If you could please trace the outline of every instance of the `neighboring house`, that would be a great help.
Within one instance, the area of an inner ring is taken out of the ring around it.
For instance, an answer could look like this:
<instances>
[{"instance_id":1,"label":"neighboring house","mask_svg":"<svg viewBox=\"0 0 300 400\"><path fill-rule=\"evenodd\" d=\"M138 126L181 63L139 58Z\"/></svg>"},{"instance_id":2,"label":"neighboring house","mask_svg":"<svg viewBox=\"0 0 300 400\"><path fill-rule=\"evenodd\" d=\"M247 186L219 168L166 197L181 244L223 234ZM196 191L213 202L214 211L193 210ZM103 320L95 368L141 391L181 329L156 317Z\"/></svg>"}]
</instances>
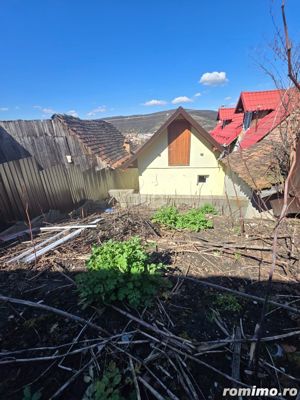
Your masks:
<instances>
[{"instance_id":1,"label":"neighboring house","mask_svg":"<svg viewBox=\"0 0 300 400\"><path fill-rule=\"evenodd\" d=\"M295 124L299 125L298 107L299 101L299 95L293 88L286 91L280 90L257 92L242 92L235 109L220 108L218 115L218 124L211 134L218 142L226 146L226 155L221 161L235 177L236 184L241 186L241 179L252 190L258 210L264 210L273 207L275 214L279 214L282 203L283 182L288 173L289 163L289 157L292 129L295 129ZM290 195L294 197L299 196L300 185L297 178L300 168L297 167L297 172L292 180ZM293 201L293 206L288 210L291 214L299 211L298 201Z\"/></svg>"},{"instance_id":2,"label":"neighboring house","mask_svg":"<svg viewBox=\"0 0 300 400\"><path fill-rule=\"evenodd\" d=\"M235 108L220 108L218 114L218 121L217 125L210 133L220 144L227 146L229 151L239 148L245 149L256 143L269 133L270 129L276 127L287 115L285 108L282 106L283 102L288 103L289 98L285 91L281 90L269 90L271 91L248 92L242 92Z\"/></svg>"},{"instance_id":3,"label":"neighboring house","mask_svg":"<svg viewBox=\"0 0 300 400\"><path fill-rule=\"evenodd\" d=\"M138 184L137 169L126 171L117 168L131 156L130 150L121 133L110 123L100 120L85 120L63 115L54 115L51 119L39 121L0 121L0 222L8 223L28 217L28 213L32 217L47 213L50 209L69 211L88 201L103 201L109 197L109 189L137 189Z\"/></svg>"},{"instance_id":4,"label":"neighboring house","mask_svg":"<svg viewBox=\"0 0 300 400\"><path fill-rule=\"evenodd\" d=\"M218 121L216 127L210 132L211 134L217 142L224 146L229 146L233 143L240 133L242 129L243 123L243 114L239 113L235 113L235 108L227 108L223 107L218 110L217 121Z\"/></svg>"},{"instance_id":5,"label":"neighboring house","mask_svg":"<svg viewBox=\"0 0 300 400\"><path fill-rule=\"evenodd\" d=\"M124 140L124 136L111 124L102 120L83 120L71 116L63 115L53 115L51 119L45 120L32 120L0 121L0 141L2 149L4 144L9 151L6 156L1 156L2 162L4 162L26 157L32 156L42 168L48 168L57 165L66 165L73 164L80 167L81 170L86 170L92 167L115 169L128 158L130 157L130 152Z\"/></svg>"}]
</instances>

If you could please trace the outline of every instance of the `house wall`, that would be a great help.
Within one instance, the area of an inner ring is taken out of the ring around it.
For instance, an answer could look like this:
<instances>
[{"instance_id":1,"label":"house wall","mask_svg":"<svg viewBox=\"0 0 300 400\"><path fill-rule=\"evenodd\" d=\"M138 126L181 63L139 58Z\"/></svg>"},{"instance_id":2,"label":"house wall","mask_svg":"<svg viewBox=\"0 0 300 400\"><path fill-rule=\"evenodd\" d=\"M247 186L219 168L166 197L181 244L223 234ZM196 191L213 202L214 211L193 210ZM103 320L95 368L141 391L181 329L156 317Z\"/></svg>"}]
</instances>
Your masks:
<instances>
[{"instance_id":1,"label":"house wall","mask_svg":"<svg viewBox=\"0 0 300 400\"><path fill-rule=\"evenodd\" d=\"M217 153L215 156L210 144L205 142L203 138L200 139L198 135L192 127L191 134L190 166L168 166L168 141L167 130L160 135L143 153L138 159L139 181L139 186L140 194L179 195L201 195L205 196L220 195L224 195L224 181L225 173L222 167L217 160ZM208 175L206 182L197 184L197 175Z\"/></svg>"},{"instance_id":2,"label":"house wall","mask_svg":"<svg viewBox=\"0 0 300 400\"><path fill-rule=\"evenodd\" d=\"M236 198L242 200L242 201L247 200L242 207L243 207L243 211L242 215L247 218L256 218L261 216L267 218L269 217L268 213L262 213L258 210L260 206L257 202L257 200L254 195L252 190L235 172L231 171L229 167L224 167L225 172L224 185L224 195L230 198Z\"/></svg>"},{"instance_id":3,"label":"house wall","mask_svg":"<svg viewBox=\"0 0 300 400\"><path fill-rule=\"evenodd\" d=\"M168 139L167 130L148 147L137 160L138 164L139 178L139 198L135 195L128 196L128 202L131 203L137 202L149 204L166 204L169 202L179 202L188 203L188 199L195 204L200 201L216 203L218 209L227 210L226 213L231 213L239 219L240 214L247 218L255 218L261 215L255 207L252 190L249 186L227 167L223 166L217 159L218 155L213 152L210 145L192 129L191 134L190 166L168 166ZM197 184L197 175L207 175L209 176L206 182L201 184Z\"/></svg>"}]
</instances>

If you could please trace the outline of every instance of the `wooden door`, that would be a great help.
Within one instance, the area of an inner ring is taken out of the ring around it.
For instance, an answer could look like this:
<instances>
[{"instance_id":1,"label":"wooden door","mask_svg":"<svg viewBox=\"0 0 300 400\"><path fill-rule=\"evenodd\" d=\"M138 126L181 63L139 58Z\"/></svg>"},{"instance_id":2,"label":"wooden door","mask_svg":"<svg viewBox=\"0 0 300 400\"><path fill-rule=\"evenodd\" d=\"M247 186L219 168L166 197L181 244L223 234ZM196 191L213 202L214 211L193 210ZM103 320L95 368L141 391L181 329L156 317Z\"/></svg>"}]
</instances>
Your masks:
<instances>
[{"instance_id":1,"label":"wooden door","mask_svg":"<svg viewBox=\"0 0 300 400\"><path fill-rule=\"evenodd\" d=\"M191 128L189 123L185 120L176 120L168 126L168 154L169 166L188 166L190 163L190 152L191 132Z\"/></svg>"}]
</instances>

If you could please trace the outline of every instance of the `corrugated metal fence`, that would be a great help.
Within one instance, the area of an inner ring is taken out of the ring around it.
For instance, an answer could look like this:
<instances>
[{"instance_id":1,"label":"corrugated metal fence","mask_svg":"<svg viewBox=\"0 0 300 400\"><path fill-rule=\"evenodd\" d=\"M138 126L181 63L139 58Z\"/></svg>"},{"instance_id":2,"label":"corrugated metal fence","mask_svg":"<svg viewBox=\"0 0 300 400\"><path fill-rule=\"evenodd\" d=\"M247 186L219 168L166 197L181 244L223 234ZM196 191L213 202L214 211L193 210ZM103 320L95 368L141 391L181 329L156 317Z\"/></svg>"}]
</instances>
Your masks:
<instances>
[{"instance_id":1,"label":"corrugated metal fence","mask_svg":"<svg viewBox=\"0 0 300 400\"><path fill-rule=\"evenodd\" d=\"M17 220L26 218L27 211L31 218L46 212L50 209L58 209L64 211L70 210L84 200L102 200L108 197L108 189L121 189L125 188L138 189L138 174L136 169L129 169L125 171L117 170L101 170L97 171L93 168L83 172L77 167L71 164L67 169L65 166L59 165L46 169L40 169L34 158L30 157L1 164L0 165L0 221L5 222Z\"/></svg>"}]
</instances>

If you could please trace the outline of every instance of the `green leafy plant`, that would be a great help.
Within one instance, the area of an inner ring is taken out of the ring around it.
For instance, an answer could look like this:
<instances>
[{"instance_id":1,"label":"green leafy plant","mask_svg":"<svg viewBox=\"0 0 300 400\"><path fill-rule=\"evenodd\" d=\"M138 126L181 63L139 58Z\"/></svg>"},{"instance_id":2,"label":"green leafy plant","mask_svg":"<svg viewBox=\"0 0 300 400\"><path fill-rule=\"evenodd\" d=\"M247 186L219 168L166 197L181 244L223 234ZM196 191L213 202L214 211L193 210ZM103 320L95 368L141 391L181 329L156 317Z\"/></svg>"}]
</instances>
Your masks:
<instances>
[{"instance_id":1,"label":"green leafy plant","mask_svg":"<svg viewBox=\"0 0 300 400\"><path fill-rule=\"evenodd\" d=\"M168 286L167 280L162 277L163 264L156 264L149 262L149 256L138 237L134 237L126 241L122 242L110 240L101 246L93 247L91 256L87 263L88 272L79 274L76 279L82 304L87 305L93 303L112 303L118 301L125 301L134 307L143 306L150 303L162 288Z\"/></svg>"},{"instance_id":2,"label":"green leafy plant","mask_svg":"<svg viewBox=\"0 0 300 400\"><path fill-rule=\"evenodd\" d=\"M180 229L186 229L188 230L197 232L204 229L212 228L213 224L212 220L207 219L205 215L201 210L202 209L191 209L184 214L180 214L178 219L177 226Z\"/></svg>"},{"instance_id":3,"label":"green leafy plant","mask_svg":"<svg viewBox=\"0 0 300 400\"><path fill-rule=\"evenodd\" d=\"M176 207L172 206L165 206L167 207L162 207L158 210L157 210L152 219L152 222L161 224L162 225L171 228L176 228L177 226L179 216L179 212Z\"/></svg>"},{"instance_id":4,"label":"green leafy plant","mask_svg":"<svg viewBox=\"0 0 300 400\"><path fill-rule=\"evenodd\" d=\"M84 379L86 383L92 382L87 388L82 399L83 400L125 400L120 391L120 385L122 378L119 368L116 365L112 360L104 371L101 379L94 379L93 369L90 368L89 375L85 376Z\"/></svg>"},{"instance_id":5,"label":"green leafy plant","mask_svg":"<svg viewBox=\"0 0 300 400\"><path fill-rule=\"evenodd\" d=\"M219 310L221 310L229 312L240 312L242 309L242 307L236 298L236 297L230 294L218 294L216 298L214 302L214 303Z\"/></svg>"},{"instance_id":6,"label":"green leafy plant","mask_svg":"<svg viewBox=\"0 0 300 400\"><path fill-rule=\"evenodd\" d=\"M40 399L42 395L40 391L39 390L33 393L31 393L31 389L30 386L26 386L24 389L23 394L23 399L21 400L38 400Z\"/></svg>"},{"instance_id":7,"label":"green leafy plant","mask_svg":"<svg viewBox=\"0 0 300 400\"><path fill-rule=\"evenodd\" d=\"M200 207L200 210L205 214L217 215L218 213L215 207L212 205L208 203L205 203L204 205Z\"/></svg>"},{"instance_id":8,"label":"green leafy plant","mask_svg":"<svg viewBox=\"0 0 300 400\"><path fill-rule=\"evenodd\" d=\"M178 209L175 207L163 207L156 212L152 218L152 222L157 223L172 229L186 229L192 231L199 231L205 229L212 228L214 223L205 216L210 210L213 214L217 211L212 207L214 206L206 205L201 208L191 209L183 213L179 213Z\"/></svg>"}]
</instances>

